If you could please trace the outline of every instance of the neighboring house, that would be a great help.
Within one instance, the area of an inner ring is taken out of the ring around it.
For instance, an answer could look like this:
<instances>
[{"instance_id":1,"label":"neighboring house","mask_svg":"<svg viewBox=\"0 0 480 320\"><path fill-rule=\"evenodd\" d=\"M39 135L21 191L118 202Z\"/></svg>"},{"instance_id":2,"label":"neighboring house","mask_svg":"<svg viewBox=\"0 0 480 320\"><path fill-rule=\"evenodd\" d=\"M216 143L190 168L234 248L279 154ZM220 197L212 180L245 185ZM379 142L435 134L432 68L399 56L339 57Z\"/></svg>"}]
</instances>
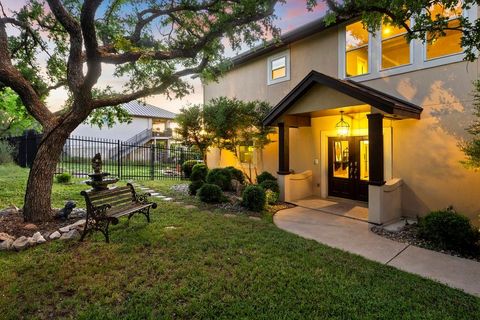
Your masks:
<instances>
[{"instance_id":1,"label":"neighboring house","mask_svg":"<svg viewBox=\"0 0 480 320\"><path fill-rule=\"evenodd\" d=\"M204 101L224 95L248 101L258 99L270 102L274 107L263 123L278 128L273 142L262 151L242 157L252 158L257 169L279 174L282 200L291 201L310 196L347 198L368 203L368 221L381 224L405 216L414 217L452 205L458 211L467 215L477 224L480 211L480 173L465 169L460 162L465 158L458 145L461 140L468 137L465 129L472 121L472 81L479 78L479 62L465 62L460 42L460 33L448 30L446 36L429 43L418 41L407 42L404 37L405 30L384 26L375 35L369 34L358 20L345 21L326 27L321 19L282 35L281 42L256 48L234 58L234 67L218 81L204 84ZM208 157L209 166L239 165L231 155L213 150ZM472 21L478 16L478 7L459 13ZM452 27L456 24L459 16L453 13L449 16ZM244 148L242 152L248 153L250 148Z\"/></svg>"},{"instance_id":2,"label":"neighboring house","mask_svg":"<svg viewBox=\"0 0 480 320\"><path fill-rule=\"evenodd\" d=\"M106 126L100 127L87 124L82 124L73 131L72 136L77 136L110 139L139 144L144 144L162 141L167 147L173 138L174 120L176 114L158 107L138 101L132 101L121 106L130 114L132 118L130 123L118 123L110 128Z\"/></svg>"}]
</instances>

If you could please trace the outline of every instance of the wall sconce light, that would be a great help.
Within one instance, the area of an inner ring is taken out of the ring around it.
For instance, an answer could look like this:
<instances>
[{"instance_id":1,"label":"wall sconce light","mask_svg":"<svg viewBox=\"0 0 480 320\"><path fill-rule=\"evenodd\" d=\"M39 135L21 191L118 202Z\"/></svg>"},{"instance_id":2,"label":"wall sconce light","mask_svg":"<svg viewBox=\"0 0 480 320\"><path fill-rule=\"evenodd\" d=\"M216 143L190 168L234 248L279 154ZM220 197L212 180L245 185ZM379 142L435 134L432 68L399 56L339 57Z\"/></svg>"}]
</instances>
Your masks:
<instances>
[{"instance_id":1,"label":"wall sconce light","mask_svg":"<svg viewBox=\"0 0 480 320\"><path fill-rule=\"evenodd\" d=\"M340 111L341 117L340 121L336 124L336 127L337 135L342 137L343 136L348 136L349 134L350 126L345 120L344 122L343 115L344 111Z\"/></svg>"}]
</instances>

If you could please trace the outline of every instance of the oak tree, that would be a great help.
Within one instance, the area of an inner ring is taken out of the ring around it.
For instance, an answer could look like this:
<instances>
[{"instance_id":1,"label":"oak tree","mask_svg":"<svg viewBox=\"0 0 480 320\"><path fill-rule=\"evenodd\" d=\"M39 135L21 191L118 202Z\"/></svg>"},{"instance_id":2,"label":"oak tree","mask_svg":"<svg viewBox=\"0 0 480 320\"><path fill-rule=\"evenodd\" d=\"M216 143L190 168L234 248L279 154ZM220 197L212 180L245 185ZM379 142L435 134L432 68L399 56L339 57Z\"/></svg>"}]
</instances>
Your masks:
<instances>
[{"instance_id":1,"label":"oak tree","mask_svg":"<svg viewBox=\"0 0 480 320\"><path fill-rule=\"evenodd\" d=\"M273 24L275 0L64 0L31 0L18 11L11 12L2 6L0 12L0 84L15 91L28 111L42 126L43 136L34 162L30 171L24 202L24 217L26 221L36 221L49 219L51 214L51 191L53 174L64 144L70 133L94 111L114 106L151 95L164 94L172 98L186 95L192 88L185 79L188 75L199 74L206 79L212 79L228 66L223 56L225 44L229 42L233 49L238 49L243 44L251 45L271 34L279 34ZM53 112L45 99L52 91L61 87L69 93L62 110ZM101 85L100 77L107 72L123 82L123 89Z\"/></svg>"}]
</instances>

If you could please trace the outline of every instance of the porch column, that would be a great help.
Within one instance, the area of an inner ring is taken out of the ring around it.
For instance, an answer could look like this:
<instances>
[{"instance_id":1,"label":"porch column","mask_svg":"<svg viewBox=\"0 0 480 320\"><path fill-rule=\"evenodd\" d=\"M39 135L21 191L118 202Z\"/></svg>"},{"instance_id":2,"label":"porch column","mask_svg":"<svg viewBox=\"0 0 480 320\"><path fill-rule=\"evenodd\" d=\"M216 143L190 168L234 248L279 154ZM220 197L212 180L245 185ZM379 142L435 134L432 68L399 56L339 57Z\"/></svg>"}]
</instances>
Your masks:
<instances>
[{"instance_id":1,"label":"porch column","mask_svg":"<svg viewBox=\"0 0 480 320\"><path fill-rule=\"evenodd\" d=\"M283 123L278 123L279 145L279 162L278 175L287 175L290 173L289 162L289 127Z\"/></svg>"},{"instance_id":2,"label":"porch column","mask_svg":"<svg viewBox=\"0 0 480 320\"><path fill-rule=\"evenodd\" d=\"M368 122L369 153L369 185L381 186L385 184L384 173L384 152L383 129L383 114L377 113L367 114Z\"/></svg>"}]
</instances>

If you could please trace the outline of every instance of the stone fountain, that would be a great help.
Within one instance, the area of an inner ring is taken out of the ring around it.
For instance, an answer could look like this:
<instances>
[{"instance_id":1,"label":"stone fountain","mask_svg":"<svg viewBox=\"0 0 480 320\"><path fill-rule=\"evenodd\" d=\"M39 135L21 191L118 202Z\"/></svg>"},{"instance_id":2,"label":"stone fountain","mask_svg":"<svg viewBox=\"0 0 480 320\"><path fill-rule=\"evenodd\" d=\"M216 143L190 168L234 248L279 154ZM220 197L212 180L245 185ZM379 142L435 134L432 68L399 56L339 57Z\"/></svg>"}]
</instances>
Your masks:
<instances>
[{"instance_id":1,"label":"stone fountain","mask_svg":"<svg viewBox=\"0 0 480 320\"><path fill-rule=\"evenodd\" d=\"M94 173L87 175L92 179L84 182L88 185L92 186L94 191L101 191L109 189L108 185L115 183L120 179L113 177L107 178L105 177L110 176L110 173L102 172L102 161L100 153L97 153L92 159L92 166Z\"/></svg>"}]
</instances>

